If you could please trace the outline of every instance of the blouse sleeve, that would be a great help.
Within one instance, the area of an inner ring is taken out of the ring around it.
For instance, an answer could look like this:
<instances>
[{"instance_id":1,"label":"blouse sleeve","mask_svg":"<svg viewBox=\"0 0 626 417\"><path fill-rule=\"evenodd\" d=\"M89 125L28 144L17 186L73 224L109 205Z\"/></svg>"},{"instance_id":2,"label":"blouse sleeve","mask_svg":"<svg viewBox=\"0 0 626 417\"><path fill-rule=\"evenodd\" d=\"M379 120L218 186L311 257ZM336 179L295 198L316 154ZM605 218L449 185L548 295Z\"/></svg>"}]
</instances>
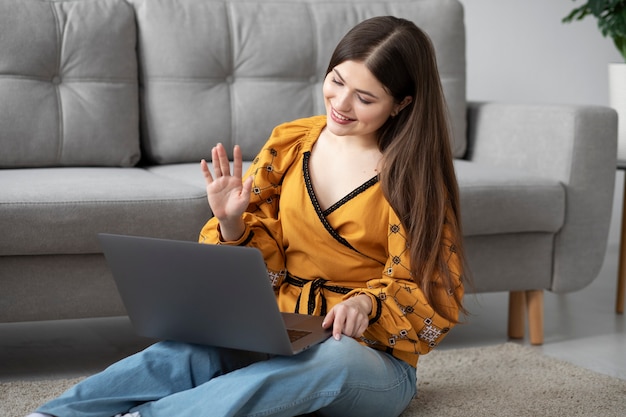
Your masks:
<instances>
[{"instance_id":1,"label":"blouse sleeve","mask_svg":"<svg viewBox=\"0 0 626 417\"><path fill-rule=\"evenodd\" d=\"M270 137L245 174L244 179L253 175L253 182L250 203L243 215L246 230L238 241L224 241L219 230L219 224L216 218L210 219L201 230L199 239L200 243L238 245L258 248L263 254L272 285L276 289L280 286L286 274L282 233L282 228L280 223L279 202L281 191L281 186L284 175L297 159L301 140L308 132L307 125L304 121L289 123L276 127Z\"/></svg>"},{"instance_id":2,"label":"blouse sleeve","mask_svg":"<svg viewBox=\"0 0 626 417\"><path fill-rule=\"evenodd\" d=\"M370 325L364 335L364 341L375 348L415 355L427 353L438 345L455 323L448 320L437 314L427 301L423 292L411 278L408 246L405 232L396 214L392 213L390 217L388 240L389 256L381 277L367 282L367 288L356 290L346 295L346 299L359 293L369 295L372 300L373 307L370 317ZM437 276L430 280L437 289L434 301L442 308L447 308L449 317L458 318L459 311L454 297L462 298L463 293L461 279L462 267L455 250L456 237L447 223L444 227L444 237L440 249L443 253L455 282L455 288L445 288Z\"/></svg>"}]
</instances>

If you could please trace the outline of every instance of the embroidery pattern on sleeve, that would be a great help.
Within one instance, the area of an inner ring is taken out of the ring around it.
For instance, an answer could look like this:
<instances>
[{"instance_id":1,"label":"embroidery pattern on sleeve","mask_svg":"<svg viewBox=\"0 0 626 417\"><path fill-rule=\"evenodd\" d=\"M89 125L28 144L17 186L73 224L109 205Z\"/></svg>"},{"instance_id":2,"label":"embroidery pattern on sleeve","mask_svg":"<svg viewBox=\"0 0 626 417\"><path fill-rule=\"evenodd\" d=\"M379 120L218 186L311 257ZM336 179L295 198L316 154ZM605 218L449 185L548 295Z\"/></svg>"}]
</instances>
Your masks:
<instances>
[{"instance_id":1,"label":"embroidery pattern on sleeve","mask_svg":"<svg viewBox=\"0 0 626 417\"><path fill-rule=\"evenodd\" d=\"M274 161L278 155L278 151L273 148L264 149L270 154L269 162L259 166L261 159L258 157L253 161L252 166L256 166L253 172L254 180L252 187L252 195L256 197L256 201L250 203L255 205L257 210L264 204L277 204L279 199L280 191L280 183L283 173L275 170Z\"/></svg>"}]
</instances>

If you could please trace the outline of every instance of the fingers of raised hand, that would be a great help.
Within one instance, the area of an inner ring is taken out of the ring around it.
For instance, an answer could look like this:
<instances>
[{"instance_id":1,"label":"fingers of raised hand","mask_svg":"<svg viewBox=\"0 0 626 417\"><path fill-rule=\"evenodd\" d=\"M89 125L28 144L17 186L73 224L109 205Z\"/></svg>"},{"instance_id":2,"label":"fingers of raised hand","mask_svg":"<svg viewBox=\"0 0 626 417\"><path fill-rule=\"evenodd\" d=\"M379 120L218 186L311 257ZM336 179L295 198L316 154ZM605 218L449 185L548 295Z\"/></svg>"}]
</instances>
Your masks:
<instances>
[{"instance_id":1,"label":"fingers of raised hand","mask_svg":"<svg viewBox=\"0 0 626 417\"><path fill-rule=\"evenodd\" d=\"M230 176L230 162L228 156L224 147L220 142L212 151L212 157L215 174L217 176Z\"/></svg>"},{"instance_id":2,"label":"fingers of raised hand","mask_svg":"<svg viewBox=\"0 0 626 417\"><path fill-rule=\"evenodd\" d=\"M241 181L243 172L243 165L241 148L237 145L234 146L233 153L233 165L232 176L231 173L231 168L228 156L224 147L220 142L211 150L212 165L213 175L209 167L209 163L204 159L202 159L200 164L202 173L205 179L206 185L208 186L219 180L222 185L227 184L219 178L223 178L229 182L232 177ZM244 185L243 191L246 191L249 195L251 187L251 182Z\"/></svg>"},{"instance_id":3,"label":"fingers of raised hand","mask_svg":"<svg viewBox=\"0 0 626 417\"><path fill-rule=\"evenodd\" d=\"M213 170L215 178L219 178L225 174L225 169L228 170L229 168L228 162L224 168L220 155L221 151L225 153L225 151L222 145L218 144L217 146L213 147L211 153Z\"/></svg>"},{"instance_id":4,"label":"fingers of raised hand","mask_svg":"<svg viewBox=\"0 0 626 417\"><path fill-rule=\"evenodd\" d=\"M234 170L233 175L237 177L242 177L243 171L242 153L241 149L239 145L235 145L233 151L233 158L234 164L233 162Z\"/></svg>"},{"instance_id":5,"label":"fingers of raised hand","mask_svg":"<svg viewBox=\"0 0 626 417\"><path fill-rule=\"evenodd\" d=\"M208 185L212 183L213 182L213 178L208 167L208 165L205 159L202 159L200 163L201 171L205 179L206 184Z\"/></svg>"}]
</instances>

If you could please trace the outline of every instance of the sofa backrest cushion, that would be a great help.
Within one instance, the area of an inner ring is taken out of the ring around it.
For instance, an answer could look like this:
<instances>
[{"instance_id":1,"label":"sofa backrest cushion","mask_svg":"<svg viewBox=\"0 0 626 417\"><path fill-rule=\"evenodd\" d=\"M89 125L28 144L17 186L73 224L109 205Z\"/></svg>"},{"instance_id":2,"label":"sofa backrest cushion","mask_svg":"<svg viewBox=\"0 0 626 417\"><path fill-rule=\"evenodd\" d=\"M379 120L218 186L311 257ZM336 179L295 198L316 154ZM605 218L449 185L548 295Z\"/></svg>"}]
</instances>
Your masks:
<instances>
[{"instance_id":1,"label":"sofa backrest cushion","mask_svg":"<svg viewBox=\"0 0 626 417\"><path fill-rule=\"evenodd\" d=\"M324 112L321 90L326 68L332 52L337 43L349 29L364 19L379 15L394 15L412 20L430 35L437 51L438 63L453 126L455 157L465 153L465 128L466 110L465 87L465 36L462 7L457 0L395 0L387 1L365 0L236 0L222 1L200 0L173 1L165 0L129 0L136 8L138 27L138 48L142 94L142 142L144 154L154 163L190 162L209 157L211 147L220 141L230 150L235 143L241 145L245 159L252 159L269 136L273 127L283 122Z\"/></svg>"},{"instance_id":2,"label":"sofa backrest cushion","mask_svg":"<svg viewBox=\"0 0 626 417\"><path fill-rule=\"evenodd\" d=\"M61 0L2 0L0 4L0 168L89 165L108 166L127 166L135 164L140 157L136 47L136 28L133 9L127 2L116 0L66 1Z\"/></svg>"}]
</instances>

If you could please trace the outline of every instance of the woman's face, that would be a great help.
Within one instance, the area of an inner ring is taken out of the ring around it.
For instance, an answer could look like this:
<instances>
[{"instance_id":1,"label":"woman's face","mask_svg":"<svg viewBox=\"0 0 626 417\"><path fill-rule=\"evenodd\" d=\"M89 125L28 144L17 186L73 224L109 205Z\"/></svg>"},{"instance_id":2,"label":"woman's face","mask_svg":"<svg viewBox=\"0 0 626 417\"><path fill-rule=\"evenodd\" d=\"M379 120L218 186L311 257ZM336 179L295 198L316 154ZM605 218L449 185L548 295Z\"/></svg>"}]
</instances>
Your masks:
<instances>
[{"instance_id":1,"label":"woman's face","mask_svg":"<svg viewBox=\"0 0 626 417\"><path fill-rule=\"evenodd\" d=\"M323 89L327 118L327 128L334 134L338 136L358 136L370 139L375 139L378 130L392 114L395 115L403 105L394 102L393 98L363 63L348 60L334 67L325 78Z\"/></svg>"}]
</instances>

